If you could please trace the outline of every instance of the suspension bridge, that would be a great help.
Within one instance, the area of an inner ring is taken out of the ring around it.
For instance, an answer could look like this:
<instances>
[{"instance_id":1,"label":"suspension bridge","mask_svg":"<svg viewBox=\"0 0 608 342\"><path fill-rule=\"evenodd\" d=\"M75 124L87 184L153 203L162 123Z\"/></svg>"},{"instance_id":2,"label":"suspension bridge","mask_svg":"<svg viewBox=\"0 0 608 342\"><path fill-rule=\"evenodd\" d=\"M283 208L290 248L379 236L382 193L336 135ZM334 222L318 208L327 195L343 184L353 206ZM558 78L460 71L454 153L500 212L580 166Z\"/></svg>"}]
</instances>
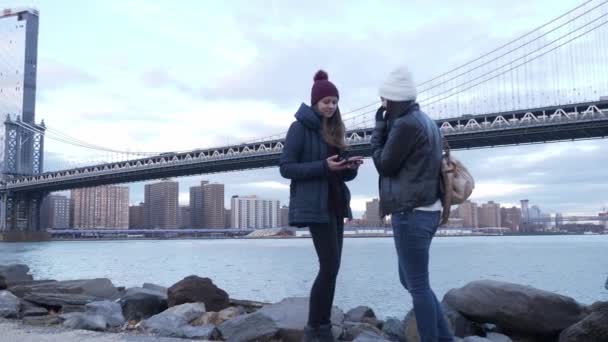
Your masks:
<instances>
[{"instance_id":1,"label":"suspension bridge","mask_svg":"<svg viewBox=\"0 0 608 342\"><path fill-rule=\"evenodd\" d=\"M608 134L608 38L608 1L590 1L585 2L529 31L458 66L418 84L419 101L423 109L433 117L453 149L466 149L572 140L605 138ZM6 115L1 143L0 214L0 238L5 239L35 239L46 234L40 227L40 203L49 192L109 184L125 183L170 177L234 171L277 166L283 146L284 133L235 144L178 151L132 152L91 143L74 137L53 127L51 118L37 123L35 113L39 12L31 8L5 9L0 16L0 29L6 32L0 43L4 52L0 51L0 111ZM49 170L44 167L44 139L112 155L112 160L58 170ZM374 101L343 114L347 130L346 140L352 152L370 156L369 142L378 101Z\"/></svg>"}]
</instances>

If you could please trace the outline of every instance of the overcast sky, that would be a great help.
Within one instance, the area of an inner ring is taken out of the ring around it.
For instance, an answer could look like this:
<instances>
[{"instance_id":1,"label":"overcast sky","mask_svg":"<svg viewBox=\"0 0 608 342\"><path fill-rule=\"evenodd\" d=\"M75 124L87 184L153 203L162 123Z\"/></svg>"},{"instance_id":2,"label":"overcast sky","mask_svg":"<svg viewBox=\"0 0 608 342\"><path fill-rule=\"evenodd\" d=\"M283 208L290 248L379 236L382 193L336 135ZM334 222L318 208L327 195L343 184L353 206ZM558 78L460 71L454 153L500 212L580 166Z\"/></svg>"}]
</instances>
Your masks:
<instances>
[{"instance_id":1,"label":"overcast sky","mask_svg":"<svg viewBox=\"0 0 608 342\"><path fill-rule=\"evenodd\" d=\"M313 73L323 67L340 90L342 112L376 102L378 85L390 69L404 63L411 68L417 80L425 80L492 49L582 3L578 1L537 0L481 1L335 1L330 3L317 1L233 1L217 2L176 0L166 1L123 0L117 1L0 1L0 7L22 4L35 5L40 11L38 75L37 120L44 119L47 126L88 142L121 150L142 151L171 151L217 146L285 132L301 102L309 102ZM518 204L524 197L548 212L579 213L596 213L608 204L608 140L584 141L458 151L458 156L469 166L477 181L473 199L478 202L493 200L507 204ZM226 207L230 196L255 194L288 202L288 180L281 178L276 167L262 170L180 178L180 203L188 203L188 188L204 179L226 184ZM46 162L49 168L69 167L112 157L47 139L45 147ZM377 196L377 174L367 159L357 179L350 183L356 215L361 215L367 200ZM130 203L143 202L143 183L131 184ZM12 56L2 39L0 65L10 71ZM592 98L601 95L594 89L583 94Z\"/></svg>"}]
</instances>

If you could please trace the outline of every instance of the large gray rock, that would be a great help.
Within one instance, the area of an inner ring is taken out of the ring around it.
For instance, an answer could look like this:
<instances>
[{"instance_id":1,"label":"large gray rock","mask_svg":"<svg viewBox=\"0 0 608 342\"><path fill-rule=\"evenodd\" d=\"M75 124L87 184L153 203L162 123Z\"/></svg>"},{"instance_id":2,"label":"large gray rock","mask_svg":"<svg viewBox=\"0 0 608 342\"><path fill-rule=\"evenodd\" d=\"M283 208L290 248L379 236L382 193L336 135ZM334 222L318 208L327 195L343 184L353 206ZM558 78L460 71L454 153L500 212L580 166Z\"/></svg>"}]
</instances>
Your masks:
<instances>
[{"instance_id":1,"label":"large gray rock","mask_svg":"<svg viewBox=\"0 0 608 342\"><path fill-rule=\"evenodd\" d=\"M167 293L154 289L146 288L134 287L132 288L128 288L123 295L123 297L140 293L143 293L157 296L165 300L169 299L168 298Z\"/></svg>"},{"instance_id":2,"label":"large gray rock","mask_svg":"<svg viewBox=\"0 0 608 342\"><path fill-rule=\"evenodd\" d=\"M55 280L31 280L33 281L20 282L9 287L8 290L20 298L23 298L27 294L31 293L33 288L37 287L41 285L47 285L58 282Z\"/></svg>"},{"instance_id":3,"label":"large gray rock","mask_svg":"<svg viewBox=\"0 0 608 342\"><path fill-rule=\"evenodd\" d=\"M187 303L172 307L159 314L153 316L146 320L142 321L141 327L144 331L166 337L195 338L210 339L215 337L216 333L215 326L211 325L199 326L194 326L189 323L206 312L204 303Z\"/></svg>"},{"instance_id":4,"label":"large gray rock","mask_svg":"<svg viewBox=\"0 0 608 342\"><path fill-rule=\"evenodd\" d=\"M354 322L365 322L366 317L367 318L371 318L375 319L376 317L375 313L374 313L373 309L370 308L366 306L359 306L357 307L352 309L347 312L345 316L345 321Z\"/></svg>"},{"instance_id":5,"label":"large gray rock","mask_svg":"<svg viewBox=\"0 0 608 342\"><path fill-rule=\"evenodd\" d=\"M476 336L474 335L483 336L484 334L484 330L483 325L473 322L464 316L459 312L451 307L446 303L442 302L441 304L442 310L450 328L454 336L463 338L467 336Z\"/></svg>"},{"instance_id":6,"label":"large gray rock","mask_svg":"<svg viewBox=\"0 0 608 342\"><path fill-rule=\"evenodd\" d=\"M142 288L164 294L166 297L168 290L168 288L159 285L148 283L144 283L142 286Z\"/></svg>"},{"instance_id":7,"label":"large gray rock","mask_svg":"<svg viewBox=\"0 0 608 342\"><path fill-rule=\"evenodd\" d=\"M61 324L65 321L57 315L48 315L46 316L32 316L24 317L22 321L25 324L33 325L38 326L52 326Z\"/></svg>"},{"instance_id":8,"label":"large gray rock","mask_svg":"<svg viewBox=\"0 0 608 342\"><path fill-rule=\"evenodd\" d=\"M230 342L240 342L257 341L262 342L269 341L278 333L279 329L275 321L270 317L258 311L249 314L238 316L229 320L217 327L223 339Z\"/></svg>"},{"instance_id":9,"label":"large gray rock","mask_svg":"<svg viewBox=\"0 0 608 342\"><path fill-rule=\"evenodd\" d=\"M493 342L513 342L511 338L505 335L499 333L495 333L493 331L492 333L488 333L485 337Z\"/></svg>"},{"instance_id":10,"label":"large gray rock","mask_svg":"<svg viewBox=\"0 0 608 342\"><path fill-rule=\"evenodd\" d=\"M45 307L50 308L57 310L65 305L71 305L82 306L86 304L91 302L98 301L99 298L87 295L72 294L50 293L31 293L24 296L24 299L28 301Z\"/></svg>"},{"instance_id":11,"label":"large gray rock","mask_svg":"<svg viewBox=\"0 0 608 342\"><path fill-rule=\"evenodd\" d=\"M394 341L405 341L405 333L403 321L393 317L388 317L384 323L382 330L389 340Z\"/></svg>"},{"instance_id":12,"label":"large gray rock","mask_svg":"<svg viewBox=\"0 0 608 342\"><path fill-rule=\"evenodd\" d=\"M461 337L470 336L474 334L483 334L481 327L473 322L470 321L443 302L441 306L445 319L451 332L457 337ZM413 309L408 312L403 323L404 327L405 341L419 341L419 334L417 328L417 323L414 310Z\"/></svg>"},{"instance_id":13,"label":"large gray rock","mask_svg":"<svg viewBox=\"0 0 608 342\"><path fill-rule=\"evenodd\" d=\"M186 303L191 303L200 302L204 303L208 311L213 311L218 312L230 306L229 297L225 291L219 288L208 278L203 278L193 275L187 277L170 287L167 292L168 298L168 306L170 307Z\"/></svg>"},{"instance_id":14,"label":"large gray rock","mask_svg":"<svg viewBox=\"0 0 608 342\"><path fill-rule=\"evenodd\" d=\"M69 328L74 329L78 329L98 331L102 331L106 330L107 326L107 322L104 316L91 314L80 312L75 312L73 313L63 314L59 316L66 321L63 322L63 326Z\"/></svg>"},{"instance_id":15,"label":"large gray rock","mask_svg":"<svg viewBox=\"0 0 608 342\"><path fill-rule=\"evenodd\" d=\"M464 342L492 342L492 341L486 338L477 336L469 336L463 339Z\"/></svg>"},{"instance_id":16,"label":"large gray rock","mask_svg":"<svg viewBox=\"0 0 608 342\"><path fill-rule=\"evenodd\" d=\"M21 300L21 308L20 317L24 317L43 316L48 314L48 310L45 308L24 300Z\"/></svg>"},{"instance_id":17,"label":"large gray rock","mask_svg":"<svg viewBox=\"0 0 608 342\"><path fill-rule=\"evenodd\" d=\"M581 321L569 327L562 332L559 337L559 342L583 342L608 341L608 302L597 302L591 306L591 314Z\"/></svg>"},{"instance_id":18,"label":"large gray rock","mask_svg":"<svg viewBox=\"0 0 608 342\"><path fill-rule=\"evenodd\" d=\"M343 331L340 339L346 341L351 341L355 339L362 334L372 335L381 338L386 338L383 332L373 325L368 323L356 322L344 322L343 327Z\"/></svg>"},{"instance_id":19,"label":"large gray rock","mask_svg":"<svg viewBox=\"0 0 608 342\"><path fill-rule=\"evenodd\" d=\"M122 308L123 315L127 321L136 320L137 321L151 317L164 311L168 308L167 300L157 293L136 292L136 293L125 296L119 300L119 303Z\"/></svg>"},{"instance_id":20,"label":"large gray rock","mask_svg":"<svg viewBox=\"0 0 608 342\"><path fill-rule=\"evenodd\" d=\"M266 306L257 311L271 318L279 329L279 336L285 341L300 341L303 335L303 330L308 320L309 298L300 297L298 298L287 298L278 303ZM333 307L331 313L332 331L333 335L337 338L341 335L344 318L344 313L336 307Z\"/></svg>"},{"instance_id":21,"label":"large gray rock","mask_svg":"<svg viewBox=\"0 0 608 342\"><path fill-rule=\"evenodd\" d=\"M365 332L361 334L353 341L356 342L387 342L390 341L380 336L367 332Z\"/></svg>"},{"instance_id":22,"label":"large gray rock","mask_svg":"<svg viewBox=\"0 0 608 342\"><path fill-rule=\"evenodd\" d=\"M216 326L221 324L228 320L241 315L246 314L245 309L241 307L230 307L218 312L206 312L200 317L190 323L195 326L207 325L211 324Z\"/></svg>"},{"instance_id":23,"label":"large gray rock","mask_svg":"<svg viewBox=\"0 0 608 342\"><path fill-rule=\"evenodd\" d=\"M32 281L33 277L29 273L29 267L24 264L11 264L7 265L0 265L0 289L5 289L11 286L16 283L28 281Z\"/></svg>"},{"instance_id":24,"label":"large gray rock","mask_svg":"<svg viewBox=\"0 0 608 342\"><path fill-rule=\"evenodd\" d=\"M109 327L117 327L121 326L125 323L125 319L122 313L122 309L119 303L108 301L100 301L96 302L92 302L85 305L86 312L91 315L99 315L104 317Z\"/></svg>"},{"instance_id":25,"label":"large gray rock","mask_svg":"<svg viewBox=\"0 0 608 342\"><path fill-rule=\"evenodd\" d=\"M490 280L473 281L462 288L450 290L443 299L446 303L466 316L480 323L494 323L509 332L516 332L525 334L556 335L564 329L583 319L587 314L584 307L571 298L527 286Z\"/></svg>"},{"instance_id":26,"label":"large gray rock","mask_svg":"<svg viewBox=\"0 0 608 342\"><path fill-rule=\"evenodd\" d=\"M36 282L29 284L22 284L9 289L16 295L23 298L28 294L35 293L47 293L68 294L72 294L89 296L101 299L108 299L113 300L118 297L118 290L108 278L98 278L96 279L70 280L64 281L48 281Z\"/></svg>"},{"instance_id":27,"label":"large gray rock","mask_svg":"<svg viewBox=\"0 0 608 342\"><path fill-rule=\"evenodd\" d=\"M9 318L17 318L19 314L20 308L20 299L8 291L0 291L0 317Z\"/></svg>"}]
</instances>

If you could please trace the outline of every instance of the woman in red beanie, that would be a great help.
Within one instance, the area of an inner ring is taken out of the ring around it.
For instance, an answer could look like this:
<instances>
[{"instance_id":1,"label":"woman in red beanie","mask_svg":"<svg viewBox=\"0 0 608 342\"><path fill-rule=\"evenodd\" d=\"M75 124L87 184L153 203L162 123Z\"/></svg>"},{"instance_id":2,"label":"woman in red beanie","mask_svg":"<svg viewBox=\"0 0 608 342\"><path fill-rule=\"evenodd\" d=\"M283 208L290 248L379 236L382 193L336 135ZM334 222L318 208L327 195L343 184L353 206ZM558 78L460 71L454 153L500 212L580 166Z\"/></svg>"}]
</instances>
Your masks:
<instances>
[{"instance_id":1,"label":"woman in red beanie","mask_svg":"<svg viewBox=\"0 0 608 342\"><path fill-rule=\"evenodd\" d=\"M349 190L345 183L354 179L362 162L362 157L343 158L346 147L345 138L345 127L338 108L339 92L335 85L329 81L327 73L321 70L314 75L314 83L311 90L311 106L302 103L295 115L296 120L291 125L287 134L280 162L280 174L290 180L289 226L309 227L319 262L319 271L311 290L308 323L304 331L304 341L337 341L332 334L330 318L338 272L340 265L343 240L344 218L352 219Z\"/></svg>"}]
</instances>

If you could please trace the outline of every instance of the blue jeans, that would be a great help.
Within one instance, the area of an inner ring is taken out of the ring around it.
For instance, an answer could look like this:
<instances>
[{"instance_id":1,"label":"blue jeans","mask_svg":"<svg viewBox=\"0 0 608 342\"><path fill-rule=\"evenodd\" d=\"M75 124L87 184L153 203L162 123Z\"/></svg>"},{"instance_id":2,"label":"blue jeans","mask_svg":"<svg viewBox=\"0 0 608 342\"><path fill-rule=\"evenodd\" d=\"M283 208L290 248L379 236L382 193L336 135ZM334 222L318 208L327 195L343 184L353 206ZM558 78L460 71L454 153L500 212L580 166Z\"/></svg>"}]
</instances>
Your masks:
<instances>
[{"instance_id":1,"label":"blue jeans","mask_svg":"<svg viewBox=\"0 0 608 342\"><path fill-rule=\"evenodd\" d=\"M401 283L412 296L418 331L421 342L453 342L453 336L444 317L440 304L430 286L429 275L429 251L432 240L437 230L440 219L440 212L436 211L415 211L396 213L392 214L392 222L395 244L398 258L399 274Z\"/></svg>"}]
</instances>

